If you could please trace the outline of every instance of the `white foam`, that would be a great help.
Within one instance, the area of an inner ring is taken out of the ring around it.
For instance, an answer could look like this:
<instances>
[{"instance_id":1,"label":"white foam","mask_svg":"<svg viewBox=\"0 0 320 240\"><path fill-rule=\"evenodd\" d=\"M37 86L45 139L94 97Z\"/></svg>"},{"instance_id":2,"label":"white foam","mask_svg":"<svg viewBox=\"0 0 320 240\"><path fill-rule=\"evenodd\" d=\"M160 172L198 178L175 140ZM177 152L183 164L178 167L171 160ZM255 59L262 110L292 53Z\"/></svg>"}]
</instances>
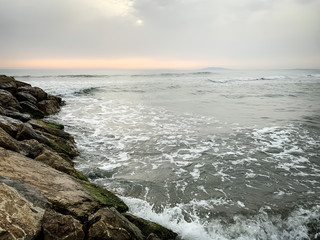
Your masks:
<instances>
[{"instance_id":1,"label":"white foam","mask_svg":"<svg viewBox=\"0 0 320 240\"><path fill-rule=\"evenodd\" d=\"M130 208L130 212L138 216L158 223L178 233L180 238L184 240L210 240L214 239L221 240L233 239L244 240L260 239L262 240L279 239L298 240L309 239L307 226L308 222L316 220L320 217L320 206L317 206L310 210L298 209L292 212L287 219L282 219L281 216L269 216L266 210L271 209L268 206L261 208L258 214L250 217L241 215L234 215L233 222L226 224L223 219L217 219L201 218L194 212L187 212L192 220L191 222L186 220L184 216L185 212L184 209L196 209L200 206L206 209L211 209L216 204L224 204L224 201L193 201L187 204L180 204L174 207L165 207L162 212L158 213L153 210L153 205L143 200L127 197L121 197ZM238 200L237 205L245 208L245 204Z\"/></svg>"}]
</instances>

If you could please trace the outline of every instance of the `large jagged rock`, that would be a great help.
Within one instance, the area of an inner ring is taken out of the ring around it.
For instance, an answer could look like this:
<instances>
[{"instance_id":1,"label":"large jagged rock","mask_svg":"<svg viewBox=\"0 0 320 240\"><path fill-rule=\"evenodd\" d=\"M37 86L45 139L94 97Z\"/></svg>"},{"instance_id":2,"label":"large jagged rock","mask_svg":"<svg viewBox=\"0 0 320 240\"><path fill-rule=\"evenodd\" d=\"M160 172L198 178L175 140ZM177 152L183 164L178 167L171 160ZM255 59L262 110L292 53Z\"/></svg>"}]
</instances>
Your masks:
<instances>
[{"instance_id":1,"label":"large jagged rock","mask_svg":"<svg viewBox=\"0 0 320 240\"><path fill-rule=\"evenodd\" d=\"M17 133L20 126L21 124L22 126L23 122L19 120L11 118L6 116L0 115L0 127L13 137L15 137Z\"/></svg>"},{"instance_id":2,"label":"large jagged rock","mask_svg":"<svg viewBox=\"0 0 320 240\"><path fill-rule=\"evenodd\" d=\"M56 113L60 111L60 107L58 102L54 100L45 100L38 102L37 107L46 115L48 115Z\"/></svg>"},{"instance_id":3,"label":"large jagged rock","mask_svg":"<svg viewBox=\"0 0 320 240\"><path fill-rule=\"evenodd\" d=\"M35 97L37 100L38 101L42 101L47 99L48 98L48 94L45 91L38 87L24 86L20 86L22 87L18 87L18 91L20 91L28 93Z\"/></svg>"},{"instance_id":4,"label":"large jagged rock","mask_svg":"<svg viewBox=\"0 0 320 240\"><path fill-rule=\"evenodd\" d=\"M8 91L1 89L0 90L0 102L3 107L13 110L21 110L21 107L17 99Z\"/></svg>"},{"instance_id":5,"label":"large jagged rock","mask_svg":"<svg viewBox=\"0 0 320 240\"><path fill-rule=\"evenodd\" d=\"M24 122L26 122L30 120L31 118L29 114L26 114L10 110L6 109L4 109L4 111L3 115L5 115L12 118L23 121Z\"/></svg>"},{"instance_id":6,"label":"large jagged rock","mask_svg":"<svg viewBox=\"0 0 320 240\"><path fill-rule=\"evenodd\" d=\"M1 148L0 149L0 175L16 180L22 181L38 189L49 201L54 209L58 212L71 215L78 218L89 212L93 212L98 209L101 204L89 194L79 181L66 174L56 170L42 163L35 161L20 154Z\"/></svg>"},{"instance_id":7,"label":"large jagged rock","mask_svg":"<svg viewBox=\"0 0 320 240\"><path fill-rule=\"evenodd\" d=\"M37 118L42 118L44 117L44 113L40 110L39 109L36 105L31 103L31 102L26 101L22 101L21 103L20 101L20 105L22 108L22 112L25 113L29 113L32 117Z\"/></svg>"},{"instance_id":8,"label":"large jagged rock","mask_svg":"<svg viewBox=\"0 0 320 240\"><path fill-rule=\"evenodd\" d=\"M142 240L143 236L140 230L117 211L113 208L103 208L96 212L92 217L93 218L101 216L101 219L92 226L89 230L88 239L91 240L101 240L105 239L116 240Z\"/></svg>"},{"instance_id":9,"label":"large jagged rock","mask_svg":"<svg viewBox=\"0 0 320 240\"><path fill-rule=\"evenodd\" d=\"M0 88L3 89L4 89L13 93L16 92L17 88L20 87L26 87L31 86L30 84L15 80L13 77L11 77L4 75L0 75Z\"/></svg>"},{"instance_id":10,"label":"large jagged rock","mask_svg":"<svg viewBox=\"0 0 320 240\"><path fill-rule=\"evenodd\" d=\"M82 224L71 216L69 215L63 215L52 210L47 210L44 215L42 222L43 234L43 239L46 240L83 240L84 238L84 233L82 229Z\"/></svg>"},{"instance_id":11,"label":"large jagged rock","mask_svg":"<svg viewBox=\"0 0 320 240\"><path fill-rule=\"evenodd\" d=\"M44 209L35 206L23 197L13 188L3 183L0 183L0 239L33 239L40 233L41 229L41 221L44 213Z\"/></svg>"},{"instance_id":12,"label":"large jagged rock","mask_svg":"<svg viewBox=\"0 0 320 240\"><path fill-rule=\"evenodd\" d=\"M12 137L5 131L0 127L0 147L2 147L13 151L18 152L20 151L19 144L19 142L15 139Z\"/></svg>"},{"instance_id":13,"label":"large jagged rock","mask_svg":"<svg viewBox=\"0 0 320 240\"><path fill-rule=\"evenodd\" d=\"M27 101L33 104L37 104L37 100L34 96L29 93L25 92L19 92L15 94L15 95L19 102L20 101Z\"/></svg>"},{"instance_id":14,"label":"large jagged rock","mask_svg":"<svg viewBox=\"0 0 320 240\"><path fill-rule=\"evenodd\" d=\"M176 239L177 235L177 234L170 230L156 223L140 218L128 213L123 213L123 214L127 219L138 227L142 232L142 233L150 239L157 239L157 238L165 240L172 240Z\"/></svg>"}]
</instances>

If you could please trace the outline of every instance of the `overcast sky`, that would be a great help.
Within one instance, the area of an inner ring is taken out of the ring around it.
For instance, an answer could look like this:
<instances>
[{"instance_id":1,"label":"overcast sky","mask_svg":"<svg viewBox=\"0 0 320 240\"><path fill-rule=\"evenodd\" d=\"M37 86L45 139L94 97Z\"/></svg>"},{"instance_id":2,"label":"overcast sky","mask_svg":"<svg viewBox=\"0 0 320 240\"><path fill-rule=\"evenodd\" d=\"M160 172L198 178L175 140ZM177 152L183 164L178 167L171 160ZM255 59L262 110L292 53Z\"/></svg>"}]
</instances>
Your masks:
<instances>
[{"instance_id":1,"label":"overcast sky","mask_svg":"<svg viewBox=\"0 0 320 240\"><path fill-rule=\"evenodd\" d=\"M320 68L320 0L0 0L0 68L17 67L73 67L106 68L192 68L213 66L239 68Z\"/></svg>"}]
</instances>

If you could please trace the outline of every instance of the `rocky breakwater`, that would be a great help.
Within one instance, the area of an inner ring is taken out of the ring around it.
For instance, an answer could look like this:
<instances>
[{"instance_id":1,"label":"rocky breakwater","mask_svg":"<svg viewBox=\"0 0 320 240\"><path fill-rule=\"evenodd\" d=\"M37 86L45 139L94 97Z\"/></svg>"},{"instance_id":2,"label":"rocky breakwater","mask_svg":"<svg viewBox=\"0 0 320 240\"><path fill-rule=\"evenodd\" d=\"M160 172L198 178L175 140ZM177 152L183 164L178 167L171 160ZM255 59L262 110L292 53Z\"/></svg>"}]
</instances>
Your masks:
<instances>
[{"instance_id":1,"label":"rocky breakwater","mask_svg":"<svg viewBox=\"0 0 320 240\"><path fill-rule=\"evenodd\" d=\"M171 231L157 224L137 217L127 213L129 207L115 195L109 191L89 182L87 178L75 169L73 164L72 159L79 154L72 136L64 131L62 125L44 120L46 115L57 113L64 103L61 98L47 93L41 89L26 83L18 81L11 77L0 75L0 239L68 239L72 240L95 239L175 239L177 235Z\"/></svg>"}]
</instances>

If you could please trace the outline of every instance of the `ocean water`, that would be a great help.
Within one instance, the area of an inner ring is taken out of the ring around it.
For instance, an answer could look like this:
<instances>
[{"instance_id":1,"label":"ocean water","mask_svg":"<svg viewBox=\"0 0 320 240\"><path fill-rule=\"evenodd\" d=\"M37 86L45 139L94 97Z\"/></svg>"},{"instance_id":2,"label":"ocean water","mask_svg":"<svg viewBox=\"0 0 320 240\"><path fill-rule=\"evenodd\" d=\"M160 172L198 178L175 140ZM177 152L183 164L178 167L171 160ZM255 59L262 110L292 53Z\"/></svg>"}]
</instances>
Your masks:
<instances>
[{"instance_id":1,"label":"ocean water","mask_svg":"<svg viewBox=\"0 0 320 240\"><path fill-rule=\"evenodd\" d=\"M81 154L75 159L76 167L94 182L115 192L127 203L134 214L159 223L178 233L180 239L315 239L320 237L320 70L279 70L257 71L224 70L216 71L174 71L164 70L160 71L48 70L8 70L2 72L63 97L66 103L61 112L48 118L65 124L67 131L73 134Z\"/></svg>"}]
</instances>

